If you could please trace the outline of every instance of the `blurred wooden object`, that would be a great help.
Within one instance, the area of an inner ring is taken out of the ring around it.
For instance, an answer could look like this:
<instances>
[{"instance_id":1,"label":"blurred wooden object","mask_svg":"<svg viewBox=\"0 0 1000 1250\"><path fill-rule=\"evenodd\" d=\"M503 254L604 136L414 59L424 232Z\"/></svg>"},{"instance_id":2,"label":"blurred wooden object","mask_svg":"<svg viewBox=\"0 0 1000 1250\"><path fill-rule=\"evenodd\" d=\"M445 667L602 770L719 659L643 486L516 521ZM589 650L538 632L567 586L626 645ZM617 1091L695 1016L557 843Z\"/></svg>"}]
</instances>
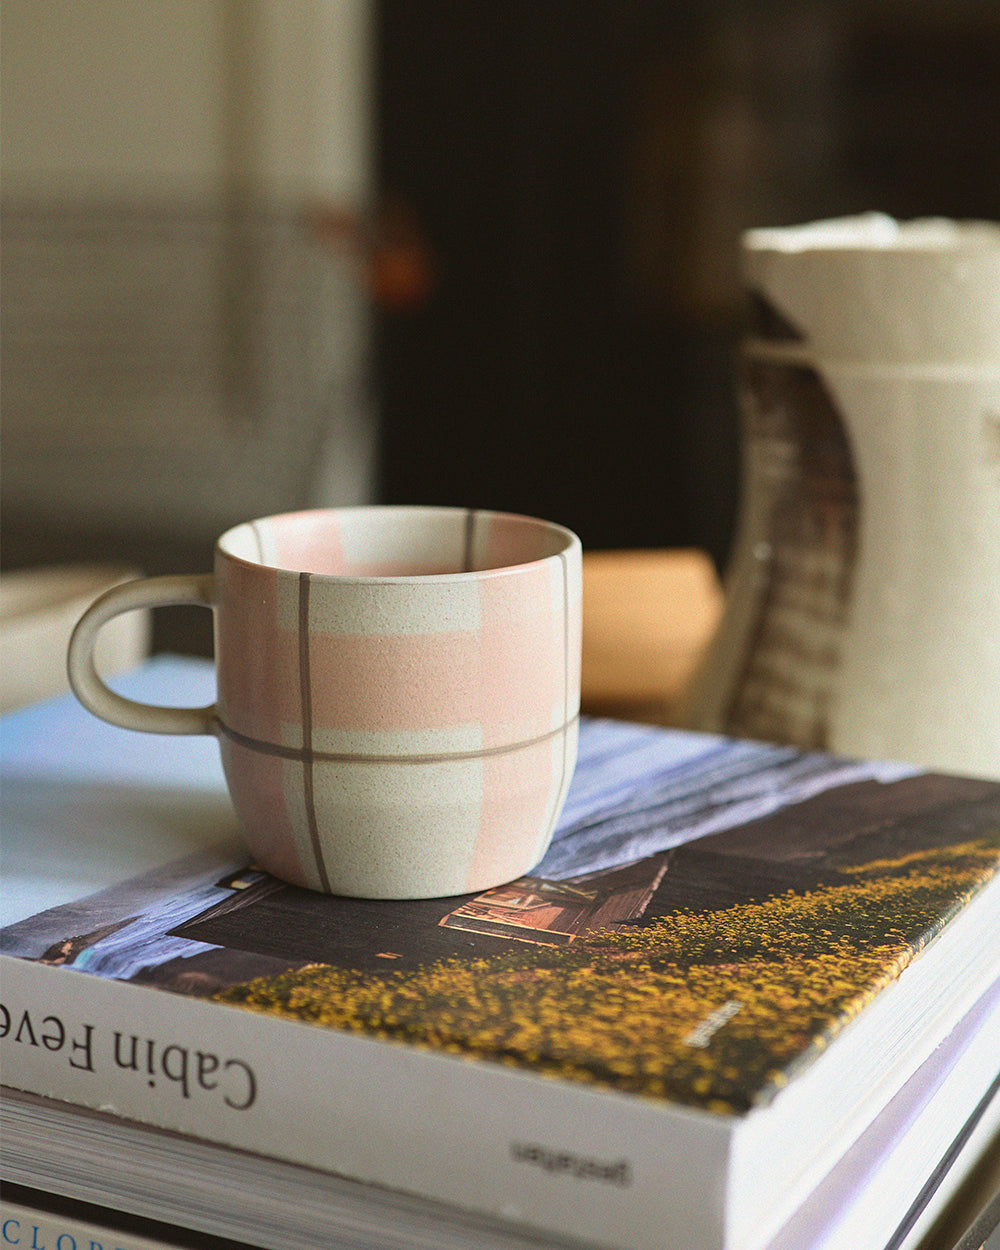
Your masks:
<instances>
[{"instance_id":1,"label":"blurred wooden object","mask_svg":"<svg viewBox=\"0 0 1000 1250\"><path fill-rule=\"evenodd\" d=\"M706 553L697 549L641 550L585 552L583 559L583 628L582 703L584 713L657 723L671 723L683 693L722 613L723 593L714 564Z\"/></svg>"}]
</instances>

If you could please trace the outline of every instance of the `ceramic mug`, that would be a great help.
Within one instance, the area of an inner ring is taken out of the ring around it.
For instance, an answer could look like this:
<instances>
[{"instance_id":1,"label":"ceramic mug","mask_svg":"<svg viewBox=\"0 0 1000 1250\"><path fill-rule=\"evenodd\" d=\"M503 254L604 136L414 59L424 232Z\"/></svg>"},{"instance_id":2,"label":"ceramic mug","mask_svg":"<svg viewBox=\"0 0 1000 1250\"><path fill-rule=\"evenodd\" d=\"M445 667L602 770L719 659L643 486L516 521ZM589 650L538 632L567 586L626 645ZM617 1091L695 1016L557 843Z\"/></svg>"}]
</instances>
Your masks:
<instances>
[{"instance_id":1,"label":"ceramic mug","mask_svg":"<svg viewBox=\"0 0 1000 1250\"><path fill-rule=\"evenodd\" d=\"M579 706L582 548L574 533L554 523L509 514L451 508L361 507L291 513L243 523L223 534L215 546L215 574L150 578L117 587L98 599L82 617L69 644L68 669L75 694L92 713L120 726L148 732L216 735L231 796L256 863L282 880L323 892L378 898L438 897L483 890L521 876L538 862L548 846L575 765ZM125 611L180 603L208 605L215 613L216 704L203 708L154 707L122 698L101 682L92 660L95 638L103 623Z\"/></svg>"}]
</instances>

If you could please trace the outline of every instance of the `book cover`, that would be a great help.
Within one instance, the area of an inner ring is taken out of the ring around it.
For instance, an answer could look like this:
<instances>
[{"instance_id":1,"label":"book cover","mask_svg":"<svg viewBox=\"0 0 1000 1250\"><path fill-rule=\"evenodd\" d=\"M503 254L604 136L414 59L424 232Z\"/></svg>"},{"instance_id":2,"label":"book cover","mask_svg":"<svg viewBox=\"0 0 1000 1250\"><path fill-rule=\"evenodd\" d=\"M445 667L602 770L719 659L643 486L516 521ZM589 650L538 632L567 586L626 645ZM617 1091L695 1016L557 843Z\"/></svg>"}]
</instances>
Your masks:
<instances>
[{"instance_id":1,"label":"book cover","mask_svg":"<svg viewBox=\"0 0 1000 1250\"><path fill-rule=\"evenodd\" d=\"M4 1189L32 1194L34 1206L57 1211L66 1198L171 1224L200 1237L210 1236L276 1250L310 1250L317 1245L354 1250L415 1250L432 1246L437 1250L579 1250L580 1242L493 1219L260 1156L232 1150L74 1106L8 1090L0 1101L0 1133L5 1144L0 1164ZM769 1244L766 1250L851 1250L876 1246L886 1250L929 1250L922 1237L929 1227L946 1224L957 1230L951 1239L934 1238L936 1250L956 1248L965 1230L982 1225L1000 1166L1000 1073L989 1082L983 1071L996 1067L996 1039L1000 1034L1000 987L999 983L981 999L850 1148ZM54 1194L52 1201L40 1201L39 1193Z\"/></svg>"},{"instance_id":2,"label":"book cover","mask_svg":"<svg viewBox=\"0 0 1000 1250\"><path fill-rule=\"evenodd\" d=\"M398 903L332 898L287 886L257 871L240 853L217 765L196 744L187 774L160 741L111 729L61 700L12 723L5 755L13 791L6 836L15 846L15 870L3 913L4 991L0 1020L6 1083L45 1094L614 1244L654 1246L664 1225L705 1245L757 1245L820 1178L996 976L1000 963L1000 784L747 742L602 721L584 722L576 777L551 849L529 877L474 897ZM170 660L135 679L172 688L205 675Z\"/></svg>"},{"instance_id":3,"label":"book cover","mask_svg":"<svg viewBox=\"0 0 1000 1250\"><path fill-rule=\"evenodd\" d=\"M127 1221L128 1227L121 1227L119 1212L88 1209L79 1213L72 1204L53 1210L4 1197L0 1198L0 1235L4 1244L26 1250L124 1250L191 1250L195 1246L200 1250L253 1250L252 1245L241 1246L231 1241L224 1242L199 1234L196 1241L188 1230L149 1225L144 1221Z\"/></svg>"}]
</instances>

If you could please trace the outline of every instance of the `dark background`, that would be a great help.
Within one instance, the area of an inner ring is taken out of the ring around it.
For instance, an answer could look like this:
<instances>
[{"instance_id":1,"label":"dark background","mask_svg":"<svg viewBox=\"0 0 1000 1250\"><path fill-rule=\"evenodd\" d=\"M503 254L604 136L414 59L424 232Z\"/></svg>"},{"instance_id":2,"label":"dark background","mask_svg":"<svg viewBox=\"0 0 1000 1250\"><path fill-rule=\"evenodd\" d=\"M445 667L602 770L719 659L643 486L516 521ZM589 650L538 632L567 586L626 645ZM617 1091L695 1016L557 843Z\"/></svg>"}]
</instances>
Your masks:
<instances>
[{"instance_id":1,"label":"dark background","mask_svg":"<svg viewBox=\"0 0 1000 1250\"><path fill-rule=\"evenodd\" d=\"M372 77L376 188L371 225L374 340L363 368L379 430L377 501L496 507L551 517L575 528L588 549L698 546L725 568L739 496L739 438L733 367L741 323L739 238L747 226L788 224L876 209L904 218L933 214L1000 219L1000 3L996 0L393 0L375 0ZM216 528L181 531L174 519L83 524L31 510L24 516L2 499L3 568L78 561L123 561L152 574L210 568ZM156 614L154 649L210 652L210 614L168 609Z\"/></svg>"},{"instance_id":2,"label":"dark background","mask_svg":"<svg viewBox=\"0 0 1000 1250\"><path fill-rule=\"evenodd\" d=\"M731 366L740 323L739 230L877 209L899 216L1000 217L1000 4L959 1L898 3L593 0L506 0L498 5L460 0L380 0L376 36L378 175L381 192L434 276L424 291L381 304L375 373L382 424L382 496L388 502L446 502L541 513L576 528L588 548L699 545L725 564L738 494L738 435Z\"/></svg>"}]
</instances>

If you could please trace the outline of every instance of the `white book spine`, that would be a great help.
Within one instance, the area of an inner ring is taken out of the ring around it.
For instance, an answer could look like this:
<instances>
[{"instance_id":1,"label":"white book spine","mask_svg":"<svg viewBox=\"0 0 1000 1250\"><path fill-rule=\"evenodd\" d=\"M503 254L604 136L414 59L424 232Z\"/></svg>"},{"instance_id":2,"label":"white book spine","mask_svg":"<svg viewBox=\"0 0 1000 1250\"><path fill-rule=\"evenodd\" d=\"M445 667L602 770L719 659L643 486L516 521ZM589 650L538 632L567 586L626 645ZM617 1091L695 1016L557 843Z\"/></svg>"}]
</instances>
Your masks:
<instances>
[{"instance_id":1,"label":"white book spine","mask_svg":"<svg viewBox=\"0 0 1000 1250\"><path fill-rule=\"evenodd\" d=\"M702 1250L723 1250L727 1176L732 1118L697 1112L391 1042L357 1036L3 956L2 1010L4 1084L190 1135L442 1201L563 1235L634 1250L662 1250L663 1244L696 1245Z\"/></svg>"}]
</instances>

